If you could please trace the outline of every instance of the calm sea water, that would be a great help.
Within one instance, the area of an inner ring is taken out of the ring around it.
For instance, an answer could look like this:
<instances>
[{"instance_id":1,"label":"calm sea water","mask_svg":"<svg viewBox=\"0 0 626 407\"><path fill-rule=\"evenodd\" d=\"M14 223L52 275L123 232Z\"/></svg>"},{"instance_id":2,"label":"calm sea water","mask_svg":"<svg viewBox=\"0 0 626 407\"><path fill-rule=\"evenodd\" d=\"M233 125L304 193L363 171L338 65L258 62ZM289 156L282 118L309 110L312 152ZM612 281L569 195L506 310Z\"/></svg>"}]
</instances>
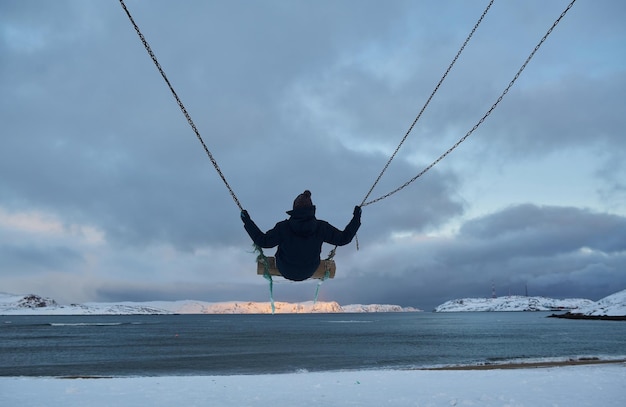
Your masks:
<instances>
[{"instance_id":1,"label":"calm sea water","mask_svg":"<svg viewBox=\"0 0 626 407\"><path fill-rule=\"evenodd\" d=\"M382 314L232 315L99 316L0 316L0 376L134 376L260 374L306 371L326 371L356 369L399 369L445 365L495 363L521 359L525 360L591 357L626 357L626 323L615 321L576 321L550 318L544 313L390 313Z\"/></svg>"}]
</instances>

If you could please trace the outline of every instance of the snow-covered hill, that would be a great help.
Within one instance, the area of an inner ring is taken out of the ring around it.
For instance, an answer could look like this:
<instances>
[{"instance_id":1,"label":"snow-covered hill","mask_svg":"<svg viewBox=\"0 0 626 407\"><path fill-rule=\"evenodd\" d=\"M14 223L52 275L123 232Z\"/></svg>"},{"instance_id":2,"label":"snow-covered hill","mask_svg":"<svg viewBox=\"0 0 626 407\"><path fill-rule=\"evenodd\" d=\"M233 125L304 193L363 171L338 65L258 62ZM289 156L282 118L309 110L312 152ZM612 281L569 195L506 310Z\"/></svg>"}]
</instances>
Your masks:
<instances>
[{"instance_id":1,"label":"snow-covered hill","mask_svg":"<svg viewBox=\"0 0 626 407\"><path fill-rule=\"evenodd\" d=\"M587 299L555 299L543 297L509 296L505 297L491 298L467 298L452 300L444 303L435 308L435 312L478 312L501 311L543 311L566 310L572 310L590 306L595 303Z\"/></svg>"},{"instance_id":2,"label":"snow-covered hill","mask_svg":"<svg viewBox=\"0 0 626 407\"><path fill-rule=\"evenodd\" d=\"M570 314L589 316L608 316L613 317L626 316L626 289L625 289L604 298L586 307L582 307L576 310L571 311Z\"/></svg>"},{"instance_id":3,"label":"snow-covered hill","mask_svg":"<svg viewBox=\"0 0 626 407\"><path fill-rule=\"evenodd\" d=\"M576 310L573 310L563 315L554 315L562 318L585 319L613 319L626 320L626 290L622 290L608 296L586 307L582 307Z\"/></svg>"},{"instance_id":4,"label":"snow-covered hill","mask_svg":"<svg viewBox=\"0 0 626 407\"><path fill-rule=\"evenodd\" d=\"M123 302L117 303L91 303L64 305L59 305L55 300L32 294L26 295L17 295L0 293L0 315L111 315L142 314L266 314L271 313L271 304L267 302L220 302L214 303L188 300L182 301ZM297 303L275 302L276 313L349 313L372 312L416 312L421 310L411 307L405 308L395 305L378 304L364 305L357 304L341 306L336 302L309 302Z\"/></svg>"},{"instance_id":5,"label":"snow-covered hill","mask_svg":"<svg viewBox=\"0 0 626 407\"><path fill-rule=\"evenodd\" d=\"M451 300L435 308L435 312L467 312L490 311L568 311L565 316L582 318L587 317L626 317L626 289L594 302L587 299L554 299L543 297L512 296L496 298L468 298Z\"/></svg>"}]
</instances>

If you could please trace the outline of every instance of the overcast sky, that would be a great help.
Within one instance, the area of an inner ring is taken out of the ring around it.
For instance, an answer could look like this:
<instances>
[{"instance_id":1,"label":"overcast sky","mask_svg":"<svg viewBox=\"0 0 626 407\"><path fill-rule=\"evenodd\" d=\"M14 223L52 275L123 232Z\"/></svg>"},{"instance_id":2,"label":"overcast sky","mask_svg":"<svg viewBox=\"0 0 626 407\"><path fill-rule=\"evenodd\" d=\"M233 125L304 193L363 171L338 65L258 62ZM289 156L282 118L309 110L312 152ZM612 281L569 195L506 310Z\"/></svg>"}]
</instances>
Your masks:
<instances>
[{"instance_id":1,"label":"overcast sky","mask_svg":"<svg viewBox=\"0 0 626 407\"><path fill-rule=\"evenodd\" d=\"M0 15L0 291L19 294L36 293L62 302L171 300L268 301L267 281L256 275L255 257L237 207L140 41L118 1L71 1L1 0ZM545 42L497 108L465 142L414 183L386 199L364 207L358 241L337 250L337 278L323 283L319 299L344 303L388 303L430 309L451 298L476 297L517 294L599 299L626 287L626 3L621 0L578 0ZM363 199L487 5L488 0L388 1L125 1L240 202L263 231L284 219L296 195L309 188L319 217L342 229ZM496 1L370 197L382 196L415 176L469 131L496 100L570 0ZM312 301L317 281L295 283L276 278L276 301Z\"/></svg>"}]
</instances>

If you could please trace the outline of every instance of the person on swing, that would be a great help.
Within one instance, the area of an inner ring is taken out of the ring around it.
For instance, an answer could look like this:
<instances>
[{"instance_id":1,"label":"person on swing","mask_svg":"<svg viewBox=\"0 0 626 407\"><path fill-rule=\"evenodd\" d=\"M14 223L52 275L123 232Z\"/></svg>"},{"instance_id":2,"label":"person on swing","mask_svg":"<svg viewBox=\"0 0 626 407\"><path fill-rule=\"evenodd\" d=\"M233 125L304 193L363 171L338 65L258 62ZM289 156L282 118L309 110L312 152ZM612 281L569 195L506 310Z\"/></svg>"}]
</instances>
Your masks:
<instances>
[{"instance_id":1,"label":"person on swing","mask_svg":"<svg viewBox=\"0 0 626 407\"><path fill-rule=\"evenodd\" d=\"M351 242L360 226L361 207L355 206L351 220L343 231L322 220L318 220L315 216L316 207L312 203L310 190L305 190L302 194L298 195L293 203L293 209L286 212L291 218L279 222L271 229L263 233L252 220L246 210L241 211L241 216L245 229L255 244L262 248L278 247L275 257L278 270L284 278L295 281L302 281L312 277L321 262L320 257L323 242L338 246L346 245Z\"/></svg>"}]
</instances>

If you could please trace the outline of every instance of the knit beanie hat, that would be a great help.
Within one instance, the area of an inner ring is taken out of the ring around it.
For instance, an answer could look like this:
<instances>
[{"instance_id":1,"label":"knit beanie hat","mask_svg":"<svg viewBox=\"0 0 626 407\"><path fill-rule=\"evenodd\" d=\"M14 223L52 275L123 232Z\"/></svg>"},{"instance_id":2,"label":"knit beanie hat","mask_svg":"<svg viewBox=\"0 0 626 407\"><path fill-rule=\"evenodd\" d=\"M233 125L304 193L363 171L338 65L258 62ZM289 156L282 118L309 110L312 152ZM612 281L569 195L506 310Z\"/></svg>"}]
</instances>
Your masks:
<instances>
[{"instance_id":1,"label":"knit beanie hat","mask_svg":"<svg viewBox=\"0 0 626 407\"><path fill-rule=\"evenodd\" d=\"M293 203L293 209L307 207L312 207L313 205L311 198L311 193L309 190L305 190L303 193L297 196Z\"/></svg>"}]
</instances>

